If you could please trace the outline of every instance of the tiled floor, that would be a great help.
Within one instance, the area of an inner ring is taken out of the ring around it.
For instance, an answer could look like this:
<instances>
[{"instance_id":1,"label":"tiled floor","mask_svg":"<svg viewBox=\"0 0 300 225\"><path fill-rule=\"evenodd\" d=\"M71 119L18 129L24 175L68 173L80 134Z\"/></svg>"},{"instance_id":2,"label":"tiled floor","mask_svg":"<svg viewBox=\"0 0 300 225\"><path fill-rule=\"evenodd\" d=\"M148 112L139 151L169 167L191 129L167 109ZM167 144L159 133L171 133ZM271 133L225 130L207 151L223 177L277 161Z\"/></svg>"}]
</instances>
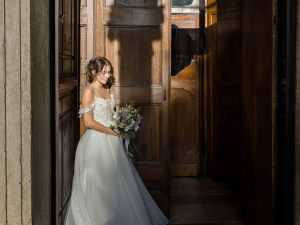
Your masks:
<instances>
[{"instance_id":1,"label":"tiled floor","mask_svg":"<svg viewBox=\"0 0 300 225\"><path fill-rule=\"evenodd\" d=\"M221 182L211 178L203 177L171 177L171 209L170 224L177 224L186 225L190 224L197 225L242 225L240 218L240 209L238 200L240 194L238 185Z\"/></svg>"}]
</instances>

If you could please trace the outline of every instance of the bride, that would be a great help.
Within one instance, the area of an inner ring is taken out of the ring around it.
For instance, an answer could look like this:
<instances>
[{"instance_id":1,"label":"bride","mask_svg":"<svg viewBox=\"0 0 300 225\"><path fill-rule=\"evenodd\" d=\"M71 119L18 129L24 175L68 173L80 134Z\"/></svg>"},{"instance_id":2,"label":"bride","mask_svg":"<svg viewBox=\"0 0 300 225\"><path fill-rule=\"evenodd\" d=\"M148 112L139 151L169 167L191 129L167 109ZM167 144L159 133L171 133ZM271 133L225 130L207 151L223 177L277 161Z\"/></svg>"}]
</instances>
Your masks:
<instances>
[{"instance_id":1,"label":"bride","mask_svg":"<svg viewBox=\"0 0 300 225\"><path fill-rule=\"evenodd\" d=\"M83 116L84 123L87 128L86 132L79 141L76 152L71 197L66 214L65 225L164 225L169 222L150 195L134 166L127 158L122 146L122 135L116 133L109 128L112 111L115 107L115 102L114 95L109 91L111 86L115 83L115 79L113 75L113 68L110 62L104 57L93 57L86 66L86 75L90 84L84 91L82 97L82 105L79 110L79 117Z\"/></svg>"}]
</instances>

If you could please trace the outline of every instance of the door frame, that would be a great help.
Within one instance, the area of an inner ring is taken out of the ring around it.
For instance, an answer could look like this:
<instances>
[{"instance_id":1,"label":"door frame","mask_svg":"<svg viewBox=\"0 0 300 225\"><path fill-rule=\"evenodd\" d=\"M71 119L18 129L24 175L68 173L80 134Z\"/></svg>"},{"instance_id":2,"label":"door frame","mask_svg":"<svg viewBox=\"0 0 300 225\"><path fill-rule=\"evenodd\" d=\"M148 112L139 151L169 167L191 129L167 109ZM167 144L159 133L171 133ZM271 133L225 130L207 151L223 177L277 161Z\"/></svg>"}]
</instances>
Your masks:
<instances>
[{"instance_id":1,"label":"door frame","mask_svg":"<svg viewBox=\"0 0 300 225\"><path fill-rule=\"evenodd\" d=\"M51 10L50 14L51 18L51 41L51 50L50 54L51 66L52 71L51 72L50 88L51 110L51 144L52 142L51 151L51 225L58 225L58 205L57 207L58 199L57 191L58 189L57 182L58 172L56 169L57 162L56 160L58 156L57 154L57 150L59 147L58 131L59 117L59 107L58 100L59 102L58 84L59 86L58 79L58 56L59 52L58 47L58 22L59 14L58 16L59 8L59 0L51 1Z\"/></svg>"}]
</instances>

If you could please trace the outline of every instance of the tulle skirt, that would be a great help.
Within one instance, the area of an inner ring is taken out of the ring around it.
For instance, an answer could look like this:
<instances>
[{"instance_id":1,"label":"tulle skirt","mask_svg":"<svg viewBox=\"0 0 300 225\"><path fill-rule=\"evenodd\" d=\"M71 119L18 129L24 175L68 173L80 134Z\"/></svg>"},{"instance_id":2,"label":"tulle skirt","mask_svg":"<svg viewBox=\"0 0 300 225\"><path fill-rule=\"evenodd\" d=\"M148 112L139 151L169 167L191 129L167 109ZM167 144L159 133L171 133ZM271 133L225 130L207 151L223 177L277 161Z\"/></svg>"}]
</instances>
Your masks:
<instances>
[{"instance_id":1,"label":"tulle skirt","mask_svg":"<svg viewBox=\"0 0 300 225\"><path fill-rule=\"evenodd\" d=\"M150 195L134 166L128 159L122 147L122 138L98 132L89 128L79 141L76 152L71 197L68 207L64 225L164 225L169 222Z\"/></svg>"}]
</instances>

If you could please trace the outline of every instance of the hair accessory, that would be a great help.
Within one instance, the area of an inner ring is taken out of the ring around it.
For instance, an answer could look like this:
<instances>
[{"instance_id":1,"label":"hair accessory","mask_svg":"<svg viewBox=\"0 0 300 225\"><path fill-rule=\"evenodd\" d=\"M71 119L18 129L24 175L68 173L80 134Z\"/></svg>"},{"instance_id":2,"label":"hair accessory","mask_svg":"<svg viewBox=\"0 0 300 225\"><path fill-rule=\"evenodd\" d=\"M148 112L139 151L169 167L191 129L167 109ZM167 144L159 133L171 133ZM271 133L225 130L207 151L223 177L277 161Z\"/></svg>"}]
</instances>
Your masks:
<instances>
[{"instance_id":1,"label":"hair accessory","mask_svg":"<svg viewBox=\"0 0 300 225\"><path fill-rule=\"evenodd\" d=\"M88 61L87 59L85 63L83 63L83 74L85 74L86 76L87 72L87 66L92 58L91 57Z\"/></svg>"}]
</instances>

